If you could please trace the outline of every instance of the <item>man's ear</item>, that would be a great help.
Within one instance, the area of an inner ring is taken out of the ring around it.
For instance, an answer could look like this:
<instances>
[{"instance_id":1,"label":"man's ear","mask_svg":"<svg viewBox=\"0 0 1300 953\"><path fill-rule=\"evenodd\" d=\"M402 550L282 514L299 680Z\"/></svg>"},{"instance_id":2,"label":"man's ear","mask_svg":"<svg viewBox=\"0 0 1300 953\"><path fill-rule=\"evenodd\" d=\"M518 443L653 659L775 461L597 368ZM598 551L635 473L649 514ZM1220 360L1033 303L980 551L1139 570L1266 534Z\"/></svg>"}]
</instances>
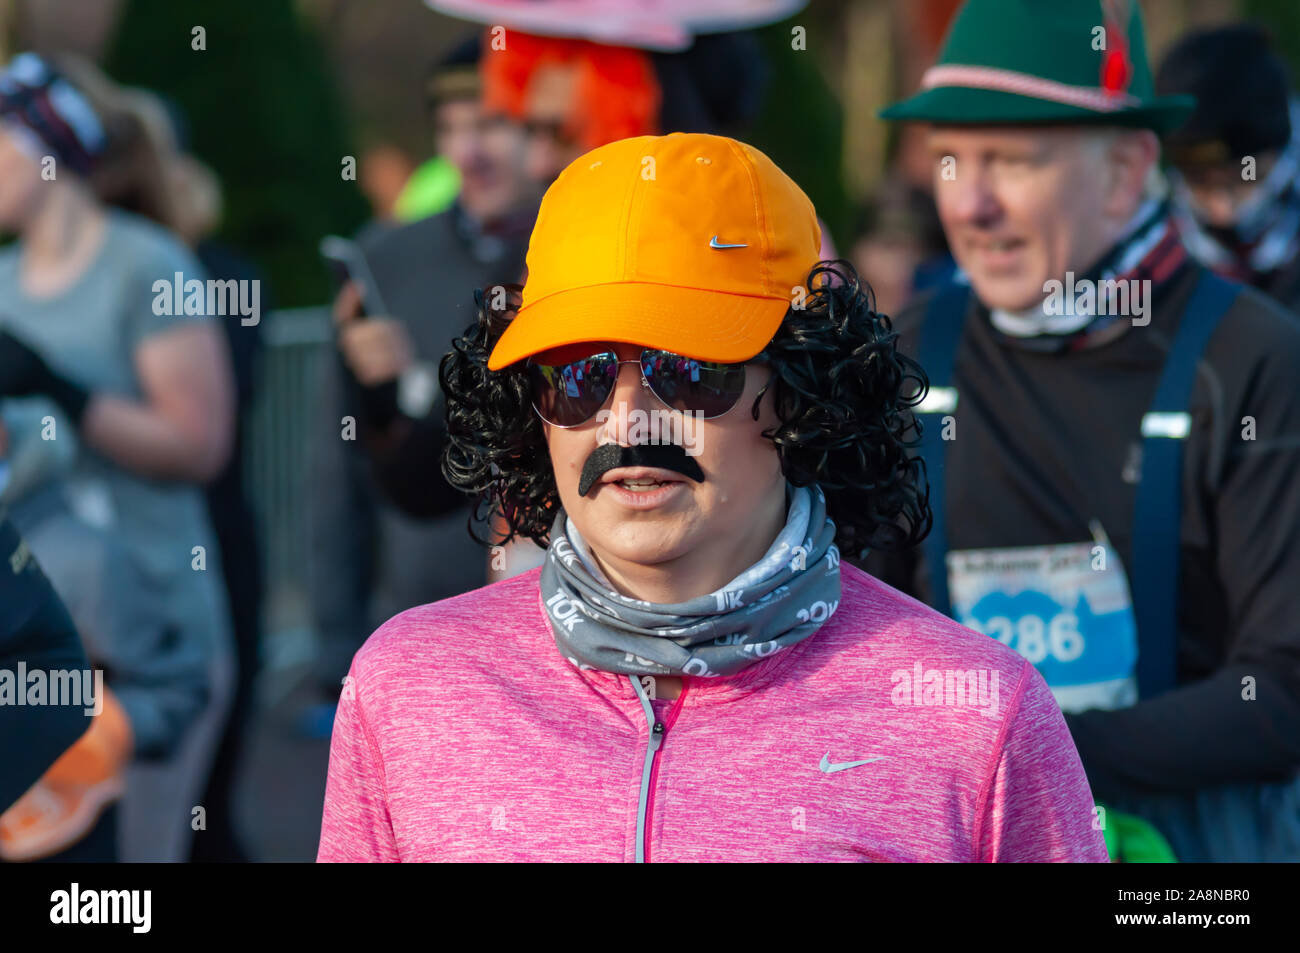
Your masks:
<instances>
[{"instance_id":1,"label":"man's ear","mask_svg":"<svg viewBox=\"0 0 1300 953\"><path fill-rule=\"evenodd\" d=\"M1111 216L1125 222L1134 214L1146 196L1147 180L1159 157L1159 139L1152 130L1124 130L1111 135L1106 146L1107 163L1110 173L1105 211Z\"/></svg>"}]
</instances>

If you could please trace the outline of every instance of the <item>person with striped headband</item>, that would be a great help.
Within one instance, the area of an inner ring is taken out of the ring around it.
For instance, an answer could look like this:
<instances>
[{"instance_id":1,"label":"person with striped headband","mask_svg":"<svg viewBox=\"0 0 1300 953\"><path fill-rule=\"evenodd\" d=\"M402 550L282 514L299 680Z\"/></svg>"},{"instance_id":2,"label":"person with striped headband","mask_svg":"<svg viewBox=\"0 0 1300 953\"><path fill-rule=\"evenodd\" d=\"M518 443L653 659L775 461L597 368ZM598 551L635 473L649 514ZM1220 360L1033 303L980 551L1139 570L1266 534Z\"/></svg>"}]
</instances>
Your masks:
<instances>
[{"instance_id":1,"label":"person with striped headband","mask_svg":"<svg viewBox=\"0 0 1300 953\"><path fill-rule=\"evenodd\" d=\"M80 175L89 175L95 160L105 147L106 137L102 124L88 101L60 74L52 69L45 60L33 53L24 53L15 57L0 75L0 115L12 139L34 159L40 161L48 156L57 158Z\"/></svg>"},{"instance_id":2,"label":"person with striped headband","mask_svg":"<svg viewBox=\"0 0 1300 953\"><path fill-rule=\"evenodd\" d=\"M966 0L915 95L882 111L884 118L927 123L938 212L960 271L959 280L915 301L898 317L902 348L923 366L931 385L918 411L936 521L924 543L901 556L872 555L870 569L970 627L1012 646L1037 666L1061 706L1082 758L1113 856L1191 860L1300 860L1300 515L1300 386L1300 322L1254 290L1218 277L1191 259L1176 231L1157 171L1160 134L1178 128L1196 104L1190 95L1155 95L1138 4L1108 0Z\"/></svg>"}]
</instances>

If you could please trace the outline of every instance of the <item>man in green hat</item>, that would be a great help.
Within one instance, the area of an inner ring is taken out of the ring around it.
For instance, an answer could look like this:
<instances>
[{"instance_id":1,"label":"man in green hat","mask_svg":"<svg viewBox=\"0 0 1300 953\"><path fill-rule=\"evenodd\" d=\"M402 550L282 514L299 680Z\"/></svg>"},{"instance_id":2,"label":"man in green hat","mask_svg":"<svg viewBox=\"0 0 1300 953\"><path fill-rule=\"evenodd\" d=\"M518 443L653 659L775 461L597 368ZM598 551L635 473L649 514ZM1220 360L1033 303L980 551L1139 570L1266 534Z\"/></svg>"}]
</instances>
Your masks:
<instances>
[{"instance_id":1,"label":"man in green hat","mask_svg":"<svg viewBox=\"0 0 1300 953\"><path fill-rule=\"evenodd\" d=\"M884 118L928 122L937 207L960 271L957 282L916 301L897 320L902 350L920 360L931 385L919 407L935 528L919 549L901 558L871 558L874 572L964 623L1008 643L1034 662L1061 703L1098 802L1153 824L1181 860L1300 860L1300 480L1300 326L1291 314L1253 290L1212 275L1190 258L1172 226L1158 174L1159 133L1175 128L1195 105L1190 96L1155 97L1137 4L1074 0L967 0L916 95L883 111Z\"/></svg>"}]
</instances>

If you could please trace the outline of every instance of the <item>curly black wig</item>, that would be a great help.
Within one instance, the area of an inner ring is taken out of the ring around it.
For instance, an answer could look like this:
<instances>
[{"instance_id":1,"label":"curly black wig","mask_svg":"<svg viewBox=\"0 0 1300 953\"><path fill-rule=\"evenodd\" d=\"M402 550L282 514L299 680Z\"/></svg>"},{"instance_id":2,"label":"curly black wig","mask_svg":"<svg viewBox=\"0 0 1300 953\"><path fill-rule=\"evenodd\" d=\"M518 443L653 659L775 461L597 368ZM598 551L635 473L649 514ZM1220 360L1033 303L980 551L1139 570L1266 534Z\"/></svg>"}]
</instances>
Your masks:
<instances>
[{"instance_id":1,"label":"curly black wig","mask_svg":"<svg viewBox=\"0 0 1300 953\"><path fill-rule=\"evenodd\" d=\"M772 340L755 360L767 362L773 374L753 404L752 415L757 421L763 396L771 388L779 424L762 435L772 441L787 480L796 487L817 483L826 494L828 513L837 526L836 544L847 558L858 559L868 550L912 547L930 530L931 515L924 463L912 450L919 445L919 423L912 412L929 386L920 365L896 350L897 335L886 315L875 313L873 292L848 261L820 261L809 274L806 299L791 306ZM440 378L446 401L448 444L442 456L442 472L452 485L478 498L470 532L489 515L496 516L501 535L480 542L505 543L520 535L544 547L560 504L541 420L532 408L529 378L521 362L493 373L487 369L488 355L519 304L520 285L504 285L491 302L483 292L477 292L478 318L441 361Z\"/></svg>"}]
</instances>

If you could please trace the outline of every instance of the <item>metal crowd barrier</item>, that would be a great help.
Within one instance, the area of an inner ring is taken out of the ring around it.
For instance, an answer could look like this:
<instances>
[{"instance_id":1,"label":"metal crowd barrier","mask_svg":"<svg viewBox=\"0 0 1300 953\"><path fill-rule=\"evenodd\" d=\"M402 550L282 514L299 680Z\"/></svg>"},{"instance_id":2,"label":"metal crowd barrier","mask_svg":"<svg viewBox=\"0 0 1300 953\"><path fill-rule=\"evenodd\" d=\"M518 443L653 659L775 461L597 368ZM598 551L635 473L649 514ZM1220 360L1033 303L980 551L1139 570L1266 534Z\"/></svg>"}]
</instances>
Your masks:
<instances>
[{"instance_id":1,"label":"metal crowd barrier","mask_svg":"<svg viewBox=\"0 0 1300 953\"><path fill-rule=\"evenodd\" d=\"M258 526L263 559L266 599L264 617L267 633L310 629L307 599L309 552L307 498L313 413L322 360L331 357L333 335L329 308L323 307L278 310L263 316L261 324L263 352L249 417L245 448L245 482Z\"/></svg>"}]
</instances>

